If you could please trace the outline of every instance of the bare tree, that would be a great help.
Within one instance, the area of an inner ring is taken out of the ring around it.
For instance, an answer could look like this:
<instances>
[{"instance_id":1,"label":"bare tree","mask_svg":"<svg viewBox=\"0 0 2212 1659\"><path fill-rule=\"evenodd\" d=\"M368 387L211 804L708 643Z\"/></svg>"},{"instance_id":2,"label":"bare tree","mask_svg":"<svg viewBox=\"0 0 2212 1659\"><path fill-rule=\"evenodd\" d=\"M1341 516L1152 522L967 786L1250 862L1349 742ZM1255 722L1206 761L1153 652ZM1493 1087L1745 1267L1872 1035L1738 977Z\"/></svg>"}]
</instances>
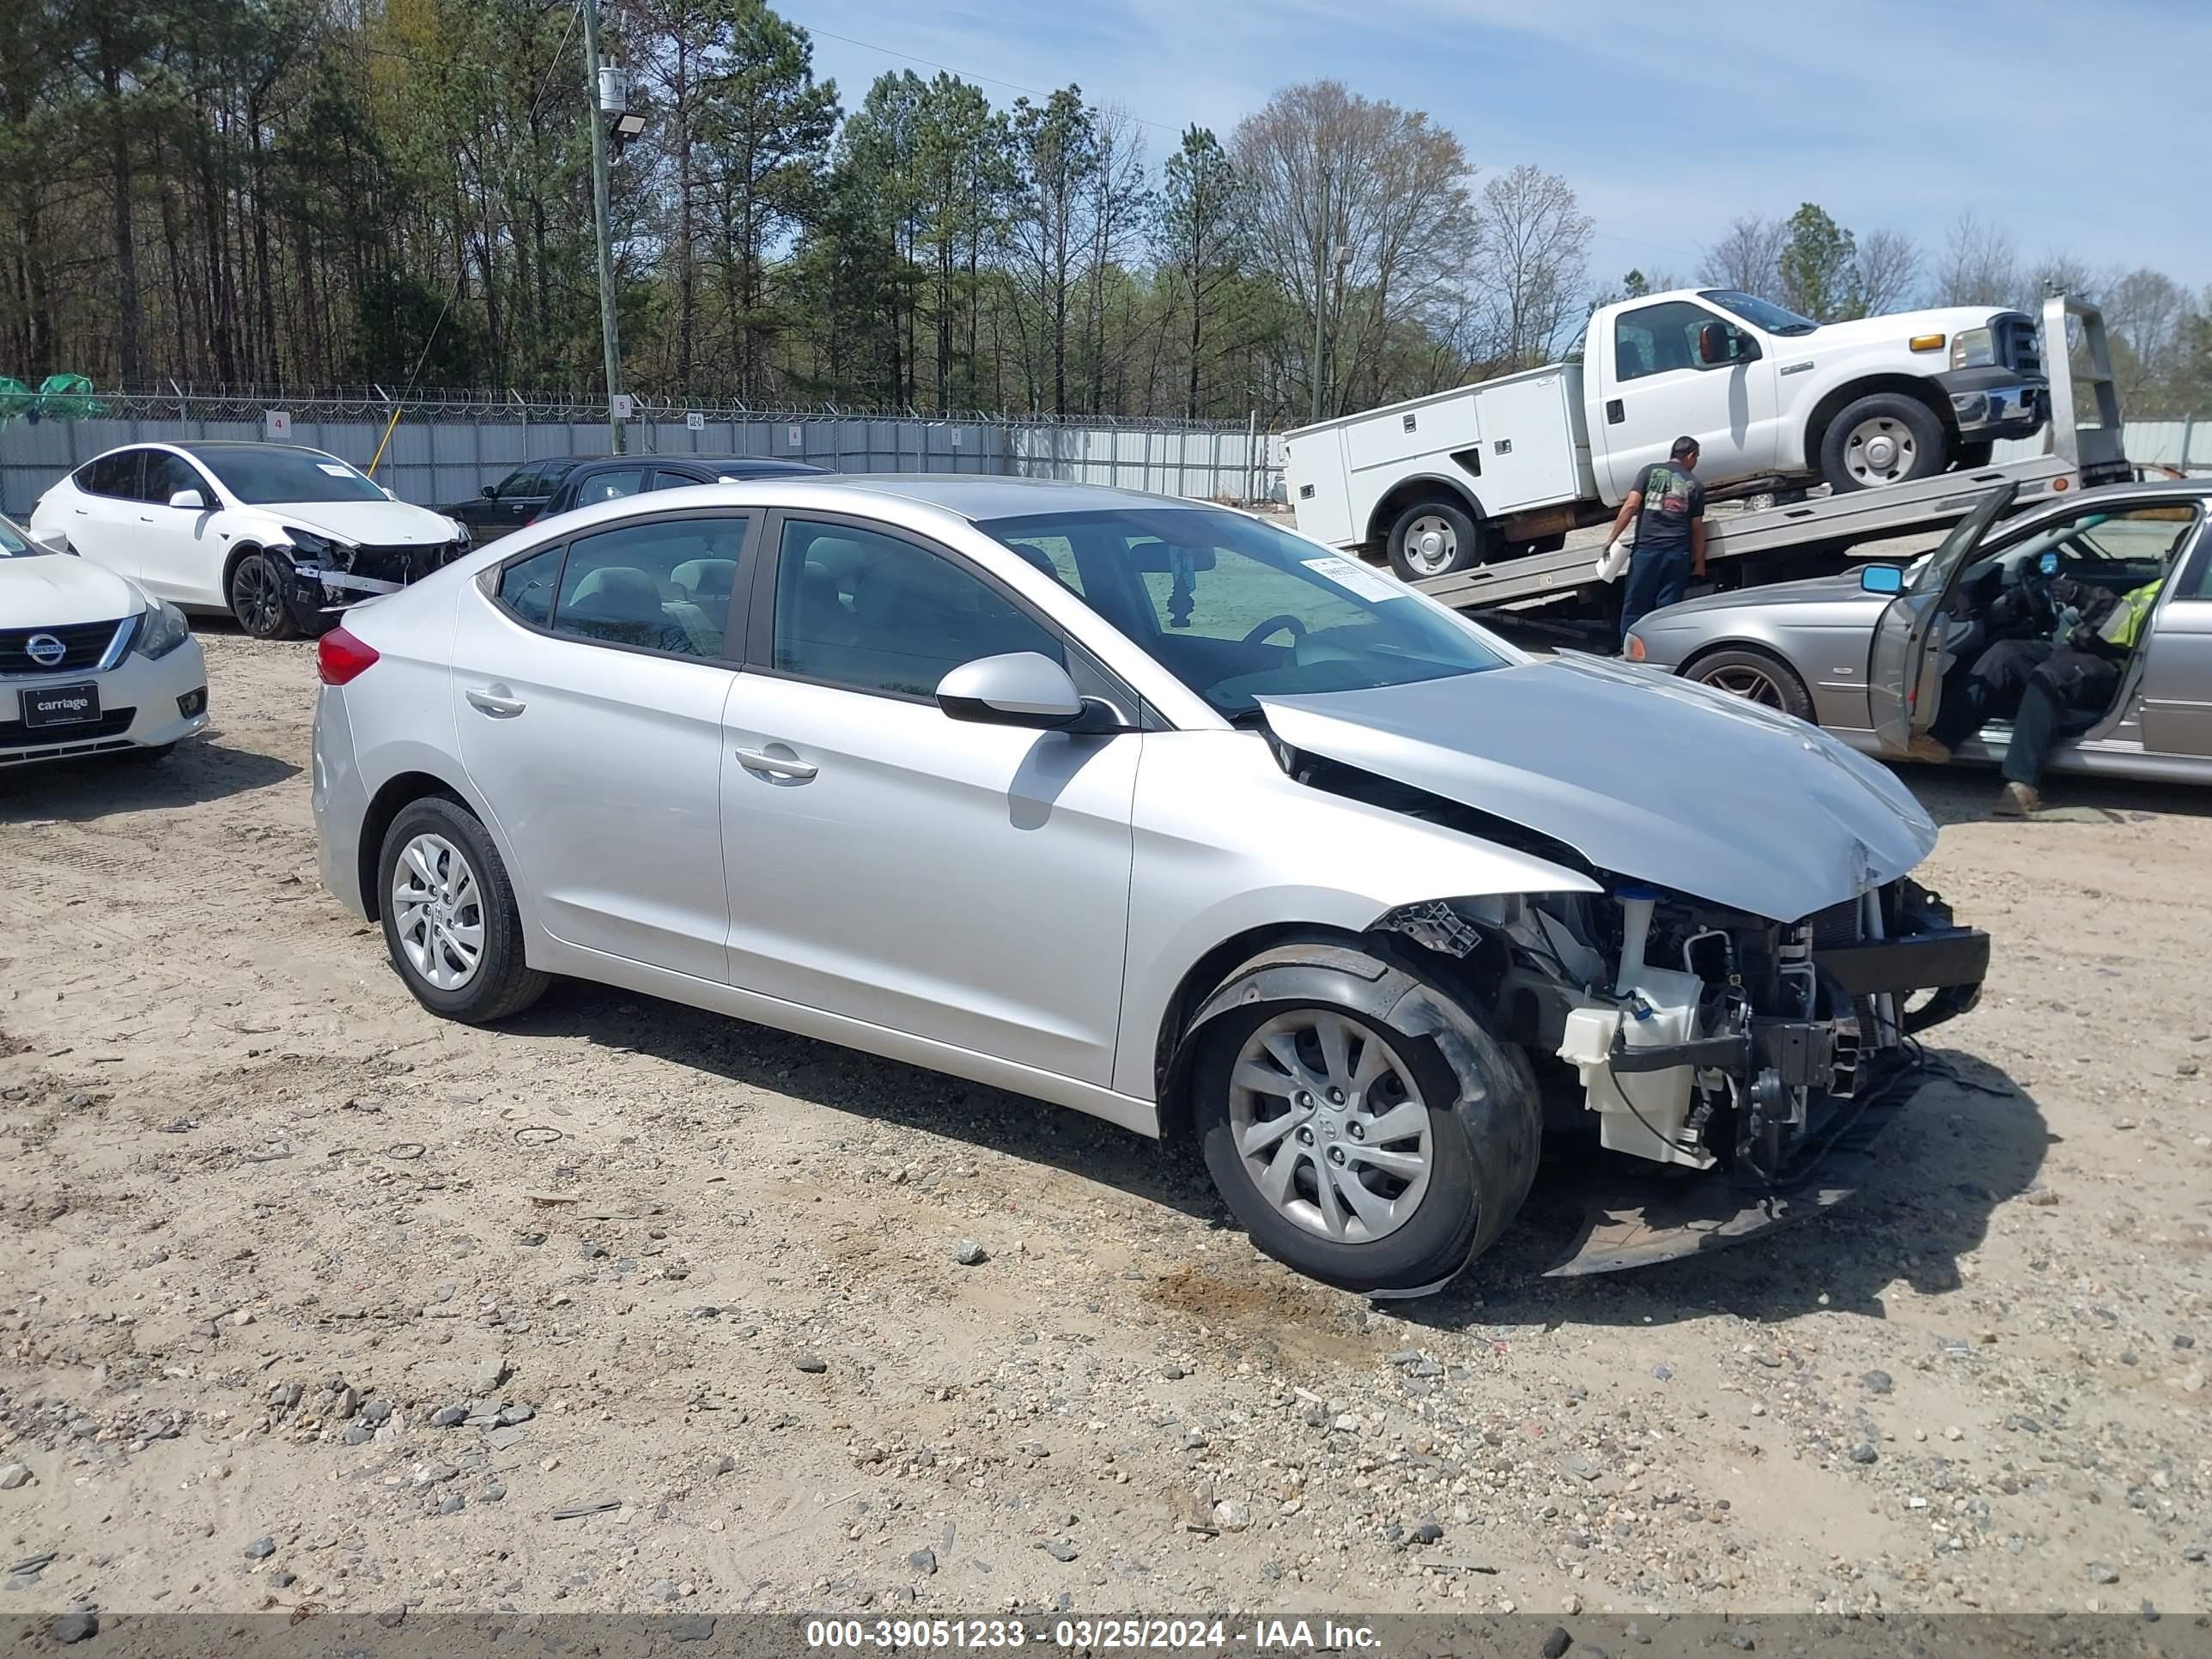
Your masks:
<instances>
[{"instance_id":1,"label":"bare tree","mask_svg":"<svg viewBox=\"0 0 2212 1659\"><path fill-rule=\"evenodd\" d=\"M1474 283L1480 296L1492 358L1506 369L1519 369L1550 360L1566 326L1578 313L1594 221L1580 210L1576 194L1563 178L1523 163L1492 179L1483 190L1476 235Z\"/></svg>"},{"instance_id":2,"label":"bare tree","mask_svg":"<svg viewBox=\"0 0 2212 1659\"><path fill-rule=\"evenodd\" d=\"M1698 271L1701 282L1778 301L1781 289L1780 264L1790 234L1787 222L1750 214L1735 219L1721 240L1706 249Z\"/></svg>"},{"instance_id":3,"label":"bare tree","mask_svg":"<svg viewBox=\"0 0 2212 1659\"><path fill-rule=\"evenodd\" d=\"M1419 112L1352 94L1339 82L1326 81L1283 89L1237 128L1230 148L1249 188L1247 223L1256 264L1276 281L1304 317L1321 319L1323 356L1332 366L1308 362L1304 379L1324 411L1337 405L1352 364L1370 381L1380 380L1382 349L1394 331L1423 323L1456 298L1474 240L1469 165L1457 137Z\"/></svg>"},{"instance_id":4,"label":"bare tree","mask_svg":"<svg viewBox=\"0 0 2212 1659\"><path fill-rule=\"evenodd\" d=\"M2191 309L2189 293L2163 273L2141 268L2110 283L2100 302L2114 349L2115 371L2124 406L2133 407L2145 392L2166 378L2184 354Z\"/></svg>"},{"instance_id":5,"label":"bare tree","mask_svg":"<svg viewBox=\"0 0 2212 1659\"><path fill-rule=\"evenodd\" d=\"M1936 267L1933 299L1939 306L2006 303L2017 289L2018 252L2013 238L2001 228L1984 223L1969 210L1952 224Z\"/></svg>"},{"instance_id":6,"label":"bare tree","mask_svg":"<svg viewBox=\"0 0 2212 1659\"><path fill-rule=\"evenodd\" d=\"M1098 413L1107 406L1109 384L1119 374L1120 363L1109 362L1109 337L1127 345L1130 330L1109 327L1109 314L1117 303L1126 306L1132 296L1125 278L1128 262L1139 245L1151 203L1143 134L1139 125L1119 106L1109 106L1094 112L1092 127L1096 161L1089 183L1090 239L1086 313L1090 411Z\"/></svg>"},{"instance_id":7,"label":"bare tree","mask_svg":"<svg viewBox=\"0 0 2212 1659\"><path fill-rule=\"evenodd\" d=\"M1921 290L1923 280L1923 257L1916 241L1905 232L1879 228L1868 234L1857 245L1853 276L1855 295L1859 314L1871 316L1910 307Z\"/></svg>"}]
</instances>

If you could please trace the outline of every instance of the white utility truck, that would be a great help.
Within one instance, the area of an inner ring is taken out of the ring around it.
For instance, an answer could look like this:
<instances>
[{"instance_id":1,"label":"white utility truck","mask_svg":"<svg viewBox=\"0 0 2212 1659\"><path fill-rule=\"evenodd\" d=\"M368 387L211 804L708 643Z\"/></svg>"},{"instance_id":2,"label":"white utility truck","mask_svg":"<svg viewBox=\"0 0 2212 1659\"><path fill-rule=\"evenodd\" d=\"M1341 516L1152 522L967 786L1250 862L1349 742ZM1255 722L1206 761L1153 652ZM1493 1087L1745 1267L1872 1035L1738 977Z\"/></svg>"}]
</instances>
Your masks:
<instances>
[{"instance_id":1,"label":"white utility truck","mask_svg":"<svg viewBox=\"0 0 2212 1659\"><path fill-rule=\"evenodd\" d=\"M1384 553L1401 577L1432 580L1559 549L1568 532L1605 520L1681 434L1702 446L1698 473L1710 489L1747 480L1826 483L1831 497L1903 489L1954 469L1985 469L1995 441L2031 436L2050 418L2051 394L2037 319L2006 307L1942 307L1822 325L1743 292L1711 289L1669 292L1601 307L1590 316L1582 361L1558 363L1300 428L1287 434L1286 483L1301 532L1339 547ZM2093 309L2054 300L2049 314L2088 316Z\"/></svg>"}]
</instances>

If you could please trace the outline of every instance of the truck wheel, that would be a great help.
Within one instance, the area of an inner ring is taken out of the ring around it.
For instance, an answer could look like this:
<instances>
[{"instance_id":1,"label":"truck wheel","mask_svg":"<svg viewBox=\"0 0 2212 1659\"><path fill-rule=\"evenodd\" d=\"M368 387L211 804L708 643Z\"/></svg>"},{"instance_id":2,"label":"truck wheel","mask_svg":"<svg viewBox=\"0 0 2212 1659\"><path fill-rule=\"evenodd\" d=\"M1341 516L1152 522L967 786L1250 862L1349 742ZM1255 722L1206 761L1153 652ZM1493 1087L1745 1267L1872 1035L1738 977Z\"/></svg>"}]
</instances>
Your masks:
<instances>
[{"instance_id":1,"label":"truck wheel","mask_svg":"<svg viewBox=\"0 0 2212 1659\"><path fill-rule=\"evenodd\" d=\"M1935 475L1948 465L1948 438L1941 420L1925 405L1903 394L1878 393L1852 402L1832 420L1824 434L1820 452L1821 471L1834 494L1891 486Z\"/></svg>"},{"instance_id":2,"label":"truck wheel","mask_svg":"<svg viewBox=\"0 0 2212 1659\"><path fill-rule=\"evenodd\" d=\"M1293 946L1269 951L1238 970L1202 1010L1190 1083L1194 1121L1216 1188L1259 1249L1297 1271L1345 1290L1371 1295L1420 1295L1443 1287L1493 1242L1520 1207L1534 1176L1541 1137L1540 1103L1525 1060L1495 1039L1462 1002L1418 973L1346 947Z\"/></svg>"},{"instance_id":3,"label":"truck wheel","mask_svg":"<svg viewBox=\"0 0 2212 1659\"><path fill-rule=\"evenodd\" d=\"M1456 574L1486 562L1488 550L1481 529L1460 503L1437 499L1415 503L1401 513L1388 537L1388 556L1392 568L1401 578L1413 581Z\"/></svg>"},{"instance_id":4,"label":"truck wheel","mask_svg":"<svg viewBox=\"0 0 2212 1659\"><path fill-rule=\"evenodd\" d=\"M1813 702L1801 678L1784 661L1765 653L1748 648L1729 648L1710 653L1694 660L1682 670L1683 677L1811 723L1815 720Z\"/></svg>"}]
</instances>

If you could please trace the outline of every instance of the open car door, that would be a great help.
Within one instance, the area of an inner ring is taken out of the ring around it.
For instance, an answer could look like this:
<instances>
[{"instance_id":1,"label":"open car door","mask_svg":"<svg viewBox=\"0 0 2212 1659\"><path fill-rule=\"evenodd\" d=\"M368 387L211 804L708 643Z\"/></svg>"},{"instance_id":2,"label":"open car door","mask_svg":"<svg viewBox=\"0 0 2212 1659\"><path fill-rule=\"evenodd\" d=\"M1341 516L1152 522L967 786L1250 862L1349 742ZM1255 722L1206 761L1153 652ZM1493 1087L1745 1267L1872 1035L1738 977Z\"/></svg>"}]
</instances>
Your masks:
<instances>
[{"instance_id":1,"label":"open car door","mask_svg":"<svg viewBox=\"0 0 2212 1659\"><path fill-rule=\"evenodd\" d=\"M2021 487L2014 481L1992 490L1952 532L1930 558L1912 587L1891 601L1877 623L1871 644L1868 678L1869 711L1875 733L1887 752L1903 755L1912 736L1927 732L1936 714L1942 680L1940 654L1929 648L1945 605L1960 574L1977 553L1990 526L2012 507Z\"/></svg>"}]
</instances>

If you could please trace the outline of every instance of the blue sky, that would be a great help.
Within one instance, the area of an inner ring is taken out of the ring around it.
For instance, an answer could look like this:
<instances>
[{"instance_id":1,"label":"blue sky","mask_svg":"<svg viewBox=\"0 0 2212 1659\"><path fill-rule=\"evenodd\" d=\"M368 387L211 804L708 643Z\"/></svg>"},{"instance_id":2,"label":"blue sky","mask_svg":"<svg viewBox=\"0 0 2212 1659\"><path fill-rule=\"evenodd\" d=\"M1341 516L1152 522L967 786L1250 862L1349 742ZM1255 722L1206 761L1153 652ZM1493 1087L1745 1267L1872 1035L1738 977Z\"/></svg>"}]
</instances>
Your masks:
<instances>
[{"instance_id":1,"label":"blue sky","mask_svg":"<svg viewBox=\"0 0 2212 1659\"><path fill-rule=\"evenodd\" d=\"M2007 228L2027 260L2064 248L2097 269L2149 264L2197 289L2212 282L2212 215L2203 211L2212 106L2201 88L2212 56L2212 6L2203 0L1714 0L1698 7L1625 0L782 0L785 15L816 31L817 70L836 77L849 107L882 70L940 64L981 82L996 101L1077 81L1092 102L1118 104L1145 121L1155 164L1193 120L1227 131L1279 85L1334 76L1358 92L1426 110L1456 132L1484 173L1528 161L1568 177L1598 222L1592 276L1607 283L1632 266L1693 271L1699 251L1742 211L1786 213L1814 199L1856 231L1894 227L1934 246L1962 210Z\"/></svg>"}]
</instances>

